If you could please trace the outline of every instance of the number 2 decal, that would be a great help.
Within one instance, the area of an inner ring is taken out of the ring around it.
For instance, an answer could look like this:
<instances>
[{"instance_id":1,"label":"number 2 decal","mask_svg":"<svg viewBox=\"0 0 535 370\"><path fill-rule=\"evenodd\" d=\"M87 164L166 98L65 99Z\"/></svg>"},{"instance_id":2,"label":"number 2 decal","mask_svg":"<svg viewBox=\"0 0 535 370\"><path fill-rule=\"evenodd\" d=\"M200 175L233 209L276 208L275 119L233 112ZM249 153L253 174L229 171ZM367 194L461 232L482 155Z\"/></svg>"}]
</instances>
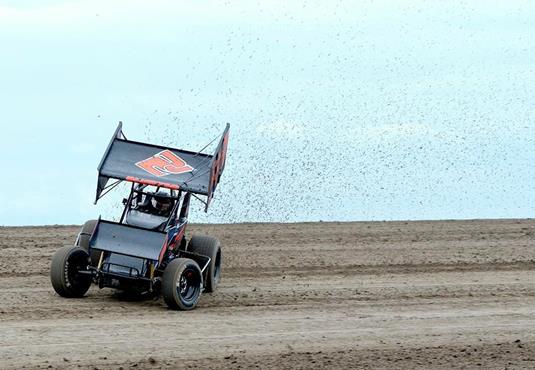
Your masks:
<instances>
[{"instance_id":1,"label":"number 2 decal","mask_svg":"<svg viewBox=\"0 0 535 370\"><path fill-rule=\"evenodd\" d=\"M195 169L189 165L181 158L169 150L164 150L147 159L137 162L136 166L155 176L160 177L166 176L172 174L180 174L190 172Z\"/></svg>"}]
</instances>

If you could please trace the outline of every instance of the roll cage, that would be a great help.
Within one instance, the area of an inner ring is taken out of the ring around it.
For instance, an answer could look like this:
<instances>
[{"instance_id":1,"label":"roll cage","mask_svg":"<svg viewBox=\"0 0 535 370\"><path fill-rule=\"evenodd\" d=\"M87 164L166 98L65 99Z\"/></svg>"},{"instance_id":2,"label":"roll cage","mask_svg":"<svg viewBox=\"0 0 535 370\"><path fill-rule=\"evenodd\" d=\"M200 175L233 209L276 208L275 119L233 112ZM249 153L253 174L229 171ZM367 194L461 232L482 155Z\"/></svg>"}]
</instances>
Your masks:
<instances>
[{"instance_id":1,"label":"roll cage","mask_svg":"<svg viewBox=\"0 0 535 370\"><path fill-rule=\"evenodd\" d=\"M166 197L173 201L173 205L171 209L165 217L165 221L160 229L164 231L170 226L187 222L187 217L188 217L191 194L180 190L177 191L171 190L171 194ZM148 185L133 183L131 185L129 196L123 199L123 204L124 206L119 223L125 223L129 212L133 210L139 210L138 205L142 202L142 198L145 197L145 202L149 201L150 198L160 191L160 187L156 187L154 191L146 191ZM145 213L152 214L152 213L145 211L140 211Z\"/></svg>"}]
</instances>

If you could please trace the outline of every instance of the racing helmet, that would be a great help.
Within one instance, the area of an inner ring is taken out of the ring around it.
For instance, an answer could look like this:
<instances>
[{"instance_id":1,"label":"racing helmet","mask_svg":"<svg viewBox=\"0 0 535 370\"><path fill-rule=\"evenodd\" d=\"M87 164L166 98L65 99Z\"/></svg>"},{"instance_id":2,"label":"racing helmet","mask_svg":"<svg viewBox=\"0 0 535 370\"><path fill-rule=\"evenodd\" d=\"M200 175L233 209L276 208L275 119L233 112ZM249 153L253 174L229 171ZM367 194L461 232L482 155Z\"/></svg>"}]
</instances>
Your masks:
<instances>
[{"instance_id":1,"label":"racing helmet","mask_svg":"<svg viewBox=\"0 0 535 370\"><path fill-rule=\"evenodd\" d=\"M169 195L162 191L159 191L153 195L151 201L153 208L162 213L166 213L170 211L173 205L173 199L169 197Z\"/></svg>"}]
</instances>

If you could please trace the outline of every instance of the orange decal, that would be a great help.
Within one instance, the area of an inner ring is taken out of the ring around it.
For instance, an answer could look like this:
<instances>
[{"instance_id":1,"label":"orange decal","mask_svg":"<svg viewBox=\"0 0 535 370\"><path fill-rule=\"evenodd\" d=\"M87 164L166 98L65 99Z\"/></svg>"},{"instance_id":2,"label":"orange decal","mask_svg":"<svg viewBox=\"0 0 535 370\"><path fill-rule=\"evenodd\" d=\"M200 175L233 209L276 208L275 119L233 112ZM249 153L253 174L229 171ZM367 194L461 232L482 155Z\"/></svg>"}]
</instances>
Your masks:
<instances>
[{"instance_id":1,"label":"orange decal","mask_svg":"<svg viewBox=\"0 0 535 370\"><path fill-rule=\"evenodd\" d=\"M181 187L178 185L172 184L164 182L162 182L146 179L138 178L130 176L127 176L126 179L128 181L148 185L163 187L165 188L178 190Z\"/></svg>"},{"instance_id":2,"label":"orange decal","mask_svg":"<svg viewBox=\"0 0 535 370\"><path fill-rule=\"evenodd\" d=\"M181 158L169 150L164 150L151 157L136 163L136 166L155 176L160 177L166 176L172 174L180 174L190 172L194 170L194 168L190 166Z\"/></svg>"}]
</instances>

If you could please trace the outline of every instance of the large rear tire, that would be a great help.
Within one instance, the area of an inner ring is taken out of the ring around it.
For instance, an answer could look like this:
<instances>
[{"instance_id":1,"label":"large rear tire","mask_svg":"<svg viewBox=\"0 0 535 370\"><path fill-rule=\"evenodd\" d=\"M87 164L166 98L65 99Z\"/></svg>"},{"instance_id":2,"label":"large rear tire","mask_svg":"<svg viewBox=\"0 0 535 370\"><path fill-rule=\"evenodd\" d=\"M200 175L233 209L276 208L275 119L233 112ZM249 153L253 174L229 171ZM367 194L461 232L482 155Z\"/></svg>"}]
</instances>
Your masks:
<instances>
[{"instance_id":1,"label":"large rear tire","mask_svg":"<svg viewBox=\"0 0 535 370\"><path fill-rule=\"evenodd\" d=\"M78 273L87 268L89 256L87 252L81 248L76 246L65 246L56 251L52 258L50 274L51 282L54 289L60 296L68 298L76 298L83 297L88 290L91 284L91 276Z\"/></svg>"},{"instance_id":2,"label":"large rear tire","mask_svg":"<svg viewBox=\"0 0 535 370\"><path fill-rule=\"evenodd\" d=\"M162 282L162 294L166 303L170 308L178 310L189 310L194 309L197 304L201 294L202 288L202 274L199 265L193 260L185 258L176 258L170 262L164 270Z\"/></svg>"},{"instance_id":3,"label":"large rear tire","mask_svg":"<svg viewBox=\"0 0 535 370\"><path fill-rule=\"evenodd\" d=\"M75 245L83 249L89 253L89 242L92 236L92 234L98 221L96 220L88 220L82 227L77 237ZM92 252L91 255L91 265L95 267L98 265L99 258L100 256L98 252Z\"/></svg>"},{"instance_id":4,"label":"large rear tire","mask_svg":"<svg viewBox=\"0 0 535 370\"><path fill-rule=\"evenodd\" d=\"M209 293L214 292L221 279L221 269L222 255L220 243L218 239L210 236L196 235L191 238L187 251L212 258L207 269L206 277L205 292Z\"/></svg>"}]
</instances>

